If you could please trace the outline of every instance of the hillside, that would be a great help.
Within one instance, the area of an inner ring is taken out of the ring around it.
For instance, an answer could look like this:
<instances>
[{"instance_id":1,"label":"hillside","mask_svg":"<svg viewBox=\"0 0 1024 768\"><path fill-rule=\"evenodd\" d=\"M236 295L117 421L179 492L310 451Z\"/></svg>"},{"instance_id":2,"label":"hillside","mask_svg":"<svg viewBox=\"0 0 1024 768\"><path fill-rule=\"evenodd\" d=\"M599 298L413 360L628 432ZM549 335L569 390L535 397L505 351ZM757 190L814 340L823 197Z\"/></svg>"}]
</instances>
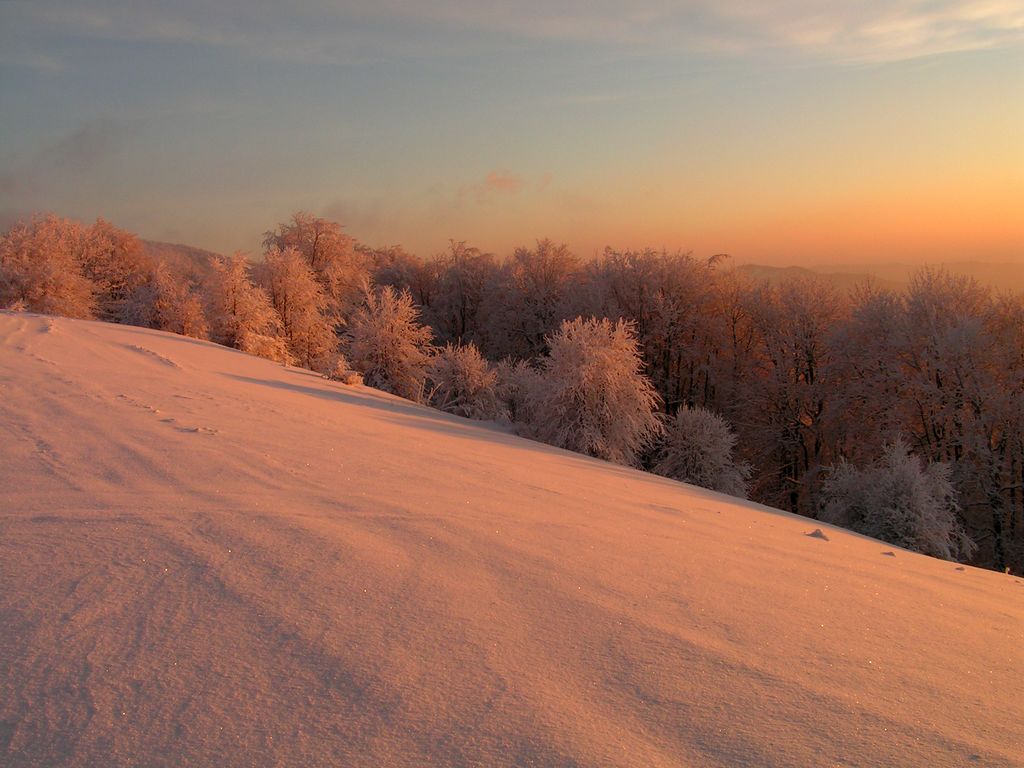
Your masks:
<instances>
[{"instance_id":1,"label":"hillside","mask_svg":"<svg viewBox=\"0 0 1024 768\"><path fill-rule=\"evenodd\" d=\"M211 264L218 254L191 246L147 240L143 240L142 243L145 254L155 261L164 263L176 274L181 276L193 284L199 284L211 273Z\"/></svg>"},{"instance_id":2,"label":"hillside","mask_svg":"<svg viewBox=\"0 0 1024 768\"><path fill-rule=\"evenodd\" d=\"M0 312L0 763L10 766L423 766L1020 765L1024 731L1024 583L1022 579L927 558L804 519L516 438L497 427L457 419L365 388L349 387L204 342L137 328Z\"/></svg>"}]
</instances>

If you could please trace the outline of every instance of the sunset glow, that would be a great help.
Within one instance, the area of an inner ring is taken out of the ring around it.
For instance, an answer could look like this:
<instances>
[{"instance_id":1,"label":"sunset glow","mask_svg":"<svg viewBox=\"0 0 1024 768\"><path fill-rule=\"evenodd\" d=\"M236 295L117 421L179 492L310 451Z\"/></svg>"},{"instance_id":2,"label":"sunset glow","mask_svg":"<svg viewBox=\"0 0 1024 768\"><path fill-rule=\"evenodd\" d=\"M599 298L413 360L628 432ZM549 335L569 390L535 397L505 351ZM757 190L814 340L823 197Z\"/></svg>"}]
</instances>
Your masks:
<instances>
[{"instance_id":1,"label":"sunset glow","mask_svg":"<svg viewBox=\"0 0 1024 768\"><path fill-rule=\"evenodd\" d=\"M133 766L727 768L758 766L1021 766L1024 722L1024 0L162 0L0 0L0 766Z\"/></svg>"},{"instance_id":2,"label":"sunset glow","mask_svg":"<svg viewBox=\"0 0 1024 768\"><path fill-rule=\"evenodd\" d=\"M422 256L437 253L453 237L501 254L544 235L567 243L583 257L610 245L731 253L739 262L806 263L942 260L1024 261L1024 7L1020 2L770 3L645 0L624 10L608 3L473 3L451 0L410 11L401 3L221 3L87 2L5 2L0 7L0 87L4 103L0 149L0 225L39 208L86 220L102 214L150 239L183 242L217 251L258 250L260 233L298 208L341 221L353 236L372 245L399 243Z\"/></svg>"}]
</instances>

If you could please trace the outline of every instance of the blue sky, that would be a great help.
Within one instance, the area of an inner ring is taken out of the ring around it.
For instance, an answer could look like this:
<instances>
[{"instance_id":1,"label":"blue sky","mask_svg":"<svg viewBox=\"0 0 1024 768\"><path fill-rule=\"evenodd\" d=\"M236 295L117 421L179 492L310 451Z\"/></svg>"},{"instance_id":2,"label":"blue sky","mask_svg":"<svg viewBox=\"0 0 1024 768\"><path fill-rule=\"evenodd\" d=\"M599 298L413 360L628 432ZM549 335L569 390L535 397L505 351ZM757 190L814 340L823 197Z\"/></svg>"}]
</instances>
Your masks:
<instances>
[{"instance_id":1,"label":"blue sky","mask_svg":"<svg viewBox=\"0 0 1024 768\"><path fill-rule=\"evenodd\" d=\"M730 252L743 261L795 262L926 258L1024 259L1024 3L1018 2L656 2L487 3L449 0L410 10L399 2L24 2L2 0L0 12L0 220L43 208L86 220L101 215L148 238L184 242L221 251L256 249L261 233L299 208L338 219L359 239L374 244L400 244L427 256L455 237L500 253L544 235L568 242L583 256L603 246L684 248L700 253Z\"/></svg>"}]
</instances>

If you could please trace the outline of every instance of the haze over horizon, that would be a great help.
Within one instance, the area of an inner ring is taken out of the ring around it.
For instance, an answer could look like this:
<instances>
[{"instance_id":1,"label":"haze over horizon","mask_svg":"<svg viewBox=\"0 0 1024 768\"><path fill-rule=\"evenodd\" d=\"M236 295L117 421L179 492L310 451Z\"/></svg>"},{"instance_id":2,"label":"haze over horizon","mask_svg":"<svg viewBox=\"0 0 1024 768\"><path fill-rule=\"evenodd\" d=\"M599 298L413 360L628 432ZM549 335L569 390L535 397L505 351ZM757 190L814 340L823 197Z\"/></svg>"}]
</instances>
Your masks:
<instances>
[{"instance_id":1,"label":"haze over horizon","mask_svg":"<svg viewBox=\"0 0 1024 768\"><path fill-rule=\"evenodd\" d=\"M566 242L583 257L607 245L731 253L738 262L843 264L894 260L1024 262L1024 8L1022 2L864 2L853 6L792 0L754 6L740 2L642 0L626 9L607 3L476 3L448 0L412 10L397 2L295 2L286 10L267 2L76 2L0 3L0 175L0 225L41 208L84 220L102 216L149 239L179 242L223 252L258 249L260 234L299 208L343 222L351 235L372 245L397 244L426 257L458 238L499 254L543 236Z\"/></svg>"}]
</instances>

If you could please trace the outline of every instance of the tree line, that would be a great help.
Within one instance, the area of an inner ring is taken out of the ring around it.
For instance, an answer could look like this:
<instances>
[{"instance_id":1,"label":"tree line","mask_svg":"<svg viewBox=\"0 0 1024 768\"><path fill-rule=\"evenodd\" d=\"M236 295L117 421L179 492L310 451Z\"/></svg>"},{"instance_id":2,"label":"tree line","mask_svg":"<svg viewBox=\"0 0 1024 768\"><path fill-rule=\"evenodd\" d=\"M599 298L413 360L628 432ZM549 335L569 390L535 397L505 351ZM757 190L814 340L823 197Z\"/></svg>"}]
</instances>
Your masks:
<instances>
[{"instance_id":1,"label":"tree line","mask_svg":"<svg viewBox=\"0 0 1024 768\"><path fill-rule=\"evenodd\" d=\"M374 248L356 241L334 222L299 212L265 234L263 259L254 263L239 254L214 260L203 279L188 278L147 257L139 238L102 220L88 226L47 214L17 223L0 239L0 306L145 326L211 340L283 363L299 365L343 381L356 381L469 418L503 420L534 439L835 523L921 552L1002 570L1024 571L1024 301L943 271L922 269L902 292L867 283L843 294L821 281L799 279L777 284L752 281L721 257L699 259L686 252L612 250L583 261L564 245L541 239L503 259L460 241L433 258L421 259L397 246Z\"/></svg>"}]
</instances>

